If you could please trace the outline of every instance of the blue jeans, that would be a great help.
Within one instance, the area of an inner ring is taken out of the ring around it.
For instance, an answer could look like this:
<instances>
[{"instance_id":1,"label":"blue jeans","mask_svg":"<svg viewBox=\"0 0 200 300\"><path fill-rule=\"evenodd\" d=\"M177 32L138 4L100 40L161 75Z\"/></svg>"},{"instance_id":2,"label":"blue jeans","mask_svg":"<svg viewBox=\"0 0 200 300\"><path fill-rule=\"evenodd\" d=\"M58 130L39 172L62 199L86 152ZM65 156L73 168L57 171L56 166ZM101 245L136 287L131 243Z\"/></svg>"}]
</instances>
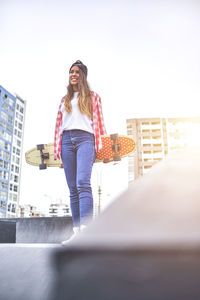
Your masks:
<instances>
[{"instance_id":1,"label":"blue jeans","mask_svg":"<svg viewBox=\"0 0 200 300\"><path fill-rule=\"evenodd\" d=\"M80 225L84 225L92 218L93 212L93 198L90 180L91 178L92 167L96 156L95 149L94 135L88 132L81 130L69 130L63 132L62 138L61 149L61 156L66 178L70 193L70 204L72 213L73 225L75 227L79 227Z\"/></svg>"}]
</instances>

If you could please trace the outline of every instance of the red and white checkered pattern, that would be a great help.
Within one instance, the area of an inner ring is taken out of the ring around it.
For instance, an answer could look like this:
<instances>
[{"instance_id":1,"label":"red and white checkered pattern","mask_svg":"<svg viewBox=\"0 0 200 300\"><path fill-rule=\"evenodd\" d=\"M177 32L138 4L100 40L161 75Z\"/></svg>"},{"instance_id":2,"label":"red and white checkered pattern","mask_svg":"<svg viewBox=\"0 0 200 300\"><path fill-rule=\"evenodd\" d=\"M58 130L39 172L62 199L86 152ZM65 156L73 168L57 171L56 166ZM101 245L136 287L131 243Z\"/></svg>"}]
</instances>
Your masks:
<instances>
[{"instance_id":1,"label":"red and white checkered pattern","mask_svg":"<svg viewBox=\"0 0 200 300\"><path fill-rule=\"evenodd\" d=\"M103 116L101 103L101 99L98 94L92 91L91 92L92 99L93 117L93 123L92 123L94 131L96 152L98 153L102 147L102 144L101 135L105 135L106 133ZM62 117L61 107L64 101L64 98L62 98L61 103L60 103L57 115L55 131L54 140L54 160L60 159L61 145L62 133L61 135L62 119L63 115Z\"/></svg>"}]
</instances>

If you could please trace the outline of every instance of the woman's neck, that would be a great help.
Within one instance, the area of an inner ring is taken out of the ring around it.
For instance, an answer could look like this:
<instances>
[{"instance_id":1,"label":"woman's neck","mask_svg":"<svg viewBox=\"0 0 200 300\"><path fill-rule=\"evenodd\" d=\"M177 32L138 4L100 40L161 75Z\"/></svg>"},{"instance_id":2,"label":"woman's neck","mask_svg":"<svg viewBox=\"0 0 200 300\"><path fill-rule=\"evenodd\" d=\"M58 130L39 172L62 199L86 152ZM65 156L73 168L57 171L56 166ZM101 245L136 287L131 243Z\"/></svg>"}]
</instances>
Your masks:
<instances>
[{"instance_id":1,"label":"woman's neck","mask_svg":"<svg viewBox=\"0 0 200 300\"><path fill-rule=\"evenodd\" d=\"M73 86L73 90L74 92L78 92L78 86Z\"/></svg>"}]
</instances>

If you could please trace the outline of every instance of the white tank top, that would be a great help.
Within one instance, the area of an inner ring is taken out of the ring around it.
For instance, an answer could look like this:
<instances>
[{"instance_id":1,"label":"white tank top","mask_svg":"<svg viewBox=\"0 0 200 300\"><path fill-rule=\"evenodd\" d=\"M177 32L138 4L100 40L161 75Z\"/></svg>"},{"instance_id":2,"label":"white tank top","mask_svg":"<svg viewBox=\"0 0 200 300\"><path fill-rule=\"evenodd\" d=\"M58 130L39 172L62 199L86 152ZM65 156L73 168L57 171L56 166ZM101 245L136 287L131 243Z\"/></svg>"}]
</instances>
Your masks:
<instances>
[{"instance_id":1,"label":"white tank top","mask_svg":"<svg viewBox=\"0 0 200 300\"><path fill-rule=\"evenodd\" d=\"M71 113L67 113L64 106L64 103L62 104L61 111L63 115L62 122L61 133L65 130L71 130L76 129L83 130L89 132L93 134L94 133L92 125L92 120L87 116L89 115L83 114L81 113L78 106L78 92L74 92L74 96L72 100L71 99L72 109Z\"/></svg>"}]
</instances>

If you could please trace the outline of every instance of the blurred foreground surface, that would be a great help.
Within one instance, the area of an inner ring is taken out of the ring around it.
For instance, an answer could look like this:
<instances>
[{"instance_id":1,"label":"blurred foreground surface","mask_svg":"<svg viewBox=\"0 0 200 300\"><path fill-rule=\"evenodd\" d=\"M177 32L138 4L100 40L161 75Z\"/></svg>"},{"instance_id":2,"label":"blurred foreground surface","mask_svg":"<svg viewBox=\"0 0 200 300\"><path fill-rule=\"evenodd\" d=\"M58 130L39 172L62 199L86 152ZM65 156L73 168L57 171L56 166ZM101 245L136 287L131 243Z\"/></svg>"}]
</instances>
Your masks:
<instances>
[{"instance_id":1,"label":"blurred foreground surface","mask_svg":"<svg viewBox=\"0 0 200 300\"><path fill-rule=\"evenodd\" d=\"M47 300L68 299L106 300L110 299L159 300L179 299L183 300L199 299L200 291L199 283L200 271L200 151L198 149L185 152L181 152L173 155L154 167L148 174L130 185L129 189L123 194L77 237L66 246L62 248L58 245L27 245L20 248L20 245L1 245L0 250L2 261L1 265L0 294L0 299L42 299Z\"/></svg>"}]
</instances>

